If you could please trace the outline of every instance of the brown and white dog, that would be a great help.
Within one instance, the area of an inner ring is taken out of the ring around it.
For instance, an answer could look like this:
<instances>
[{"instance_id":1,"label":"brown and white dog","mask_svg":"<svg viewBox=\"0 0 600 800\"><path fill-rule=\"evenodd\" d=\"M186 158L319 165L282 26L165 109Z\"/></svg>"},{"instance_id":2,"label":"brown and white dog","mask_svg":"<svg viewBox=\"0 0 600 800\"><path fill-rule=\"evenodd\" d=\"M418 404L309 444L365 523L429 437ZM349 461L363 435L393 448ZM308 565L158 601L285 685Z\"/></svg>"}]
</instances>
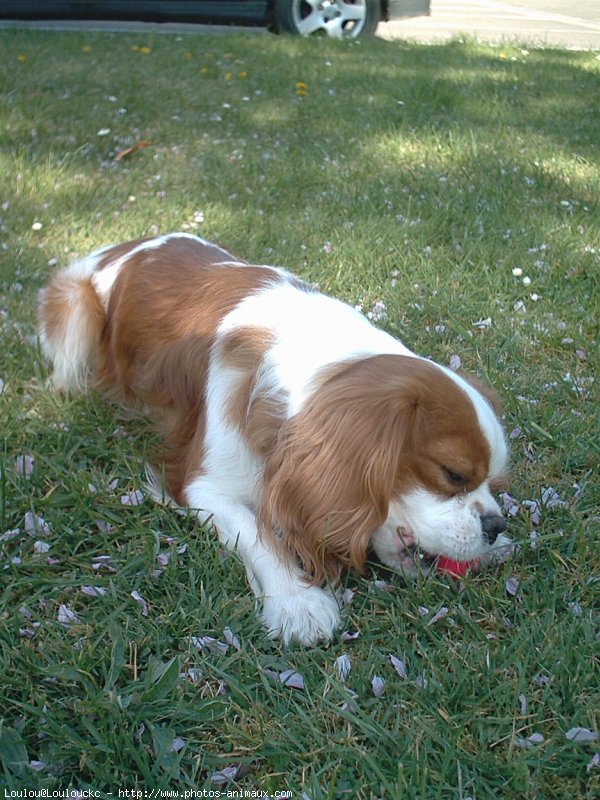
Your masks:
<instances>
[{"instance_id":1,"label":"brown and white dog","mask_svg":"<svg viewBox=\"0 0 600 800\"><path fill-rule=\"evenodd\" d=\"M194 510L201 522L212 521L223 544L240 555L270 635L308 645L331 637L340 622L340 609L331 587L343 567L363 570L369 546L386 565L408 574L415 572L415 550L459 560L488 560L509 547L501 511L492 493L505 476L507 449L492 394L476 382L418 356L345 303L318 293L281 268L252 265L191 234L177 234L105 247L57 273L40 297L40 334L43 353L53 362L53 385L58 389L83 391L91 385L121 401L143 405L163 426L166 440L164 471L167 491L179 505Z\"/></svg>"}]
</instances>

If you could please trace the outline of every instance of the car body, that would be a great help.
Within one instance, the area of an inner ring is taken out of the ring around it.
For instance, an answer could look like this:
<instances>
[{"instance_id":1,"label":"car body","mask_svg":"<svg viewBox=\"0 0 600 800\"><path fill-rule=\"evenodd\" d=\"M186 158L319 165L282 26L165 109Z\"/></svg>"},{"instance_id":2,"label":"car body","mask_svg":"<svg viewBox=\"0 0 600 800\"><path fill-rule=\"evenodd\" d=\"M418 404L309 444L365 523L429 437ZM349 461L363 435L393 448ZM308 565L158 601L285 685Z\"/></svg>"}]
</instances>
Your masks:
<instances>
[{"instance_id":1,"label":"car body","mask_svg":"<svg viewBox=\"0 0 600 800\"><path fill-rule=\"evenodd\" d=\"M237 24L269 27L272 31L305 34L322 33L336 37L353 37L374 32L379 21L430 14L430 0L120 0L0 0L0 20L110 20Z\"/></svg>"}]
</instances>

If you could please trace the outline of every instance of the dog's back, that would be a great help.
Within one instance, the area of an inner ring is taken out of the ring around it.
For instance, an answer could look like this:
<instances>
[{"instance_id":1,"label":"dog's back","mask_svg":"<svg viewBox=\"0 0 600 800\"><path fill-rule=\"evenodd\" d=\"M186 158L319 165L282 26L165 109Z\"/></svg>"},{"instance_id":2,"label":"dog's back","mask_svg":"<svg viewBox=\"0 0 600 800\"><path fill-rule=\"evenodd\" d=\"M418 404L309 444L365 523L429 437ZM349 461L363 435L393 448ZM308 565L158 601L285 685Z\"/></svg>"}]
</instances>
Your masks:
<instances>
[{"instance_id":1,"label":"dog's back","mask_svg":"<svg viewBox=\"0 0 600 800\"><path fill-rule=\"evenodd\" d=\"M104 248L56 273L47 288L41 292L39 310L39 329L42 352L53 365L52 386L59 390L81 392L94 384L116 392L124 398L148 401L140 392L148 391L147 380L149 362L167 349L193 336L197 347L203 341L208 348L218 320L238 303L248 292L280 277L277 270L270 267L252 267L221 248L194 237L180 234L149 240L139 240ZM159 247L161 258L156 260L155 255ZM143 380L139 379L140 368L144 374Z\"/></svg>"}]
</instances>

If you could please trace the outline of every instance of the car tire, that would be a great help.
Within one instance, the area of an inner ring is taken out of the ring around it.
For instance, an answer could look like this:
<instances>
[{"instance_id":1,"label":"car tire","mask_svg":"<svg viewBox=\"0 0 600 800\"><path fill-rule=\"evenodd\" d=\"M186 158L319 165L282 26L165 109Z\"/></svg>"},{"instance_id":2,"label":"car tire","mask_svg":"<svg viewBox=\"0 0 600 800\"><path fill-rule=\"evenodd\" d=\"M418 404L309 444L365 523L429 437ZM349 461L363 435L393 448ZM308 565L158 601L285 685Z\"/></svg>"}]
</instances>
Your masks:
<instances>
[{"instance_id":1,"label":"car tire","mask_svg":"<svg viewBox=\"0 0 600 800\"><path fill-rule=\"evenodd\" d=\"M355 38L360 35L373 35L381 18L381 0L274 0L274 18L277 31L307 36L318 34L324 34L334 38Z\"/></svg>"}]
</instances>

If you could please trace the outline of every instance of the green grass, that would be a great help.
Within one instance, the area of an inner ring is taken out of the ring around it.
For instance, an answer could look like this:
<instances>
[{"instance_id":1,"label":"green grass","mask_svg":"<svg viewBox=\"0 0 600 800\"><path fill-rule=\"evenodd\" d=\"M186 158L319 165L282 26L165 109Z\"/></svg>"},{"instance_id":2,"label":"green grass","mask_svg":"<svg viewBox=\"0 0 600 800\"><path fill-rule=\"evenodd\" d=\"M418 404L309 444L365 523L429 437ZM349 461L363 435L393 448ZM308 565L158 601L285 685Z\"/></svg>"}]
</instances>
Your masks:
<instances>
[{"instance_id":1,"label":"green grass","mask_svg":"<svg viewBox=\"0 0 600 800\"><path fill-rule=\"evenodd\" d=\"M565 732L576 725L598 731L597 619L599 494L598 483L597 325L599 316L600 61L595 53L484 47L468 41L430 47L399 43L307 41L252 34L196 37L2 31L0 35L0 181L1 479L0 534L20 529L0 542L0 759L6 788L120 790L215 789L211 775L234 764L243 767L228 788L322 798L592 799L598 792L598 767L588 769L596 745L566 740ZM264 638L238 560L224 557L212 534L146 500L138 507L122 507L120 495L143 485L143 460L155 445L143 422L96 399L56 399L47 393L35 338L36 293L58 264L110 242L186 227L252 260L282 264L367 311L384 302L382 325L420 353L447 364L452 356L496 386L503 398L512 451L511 493L520 506L509 527L522 549L502 570L459 583L440 578L408 585L380 568L345 580L356 591L343 626L362 635L313 650L284 649ZM192 637L223 638L226 625L242 642L221 655L198 650ZM550 486L566 504L544 508L537 526L525 501L538 500ZM264 672L291 668L304 675L305 690L286 688ZM26 532L27 511L44 518L50 531ZM33 472L26 478L14 469L18 456L33 456ZM353 667L344 685L334 664L346 652ZM141 140L152 143L116 163L113 155ZM375 698L370 685L375 674L385 678L385 693ZM407 679L393 670L389 653L406 661ZM523 748L518 739L541 732L544 742ZM58 620L61 605L78 615L69 625ZM506 591L507 578L520 579L517 597ZM449 609L445 618L426 624L441 606ZM81 586L105 589L103 596L84 594Z\"/></svg>"}]
</instances>

